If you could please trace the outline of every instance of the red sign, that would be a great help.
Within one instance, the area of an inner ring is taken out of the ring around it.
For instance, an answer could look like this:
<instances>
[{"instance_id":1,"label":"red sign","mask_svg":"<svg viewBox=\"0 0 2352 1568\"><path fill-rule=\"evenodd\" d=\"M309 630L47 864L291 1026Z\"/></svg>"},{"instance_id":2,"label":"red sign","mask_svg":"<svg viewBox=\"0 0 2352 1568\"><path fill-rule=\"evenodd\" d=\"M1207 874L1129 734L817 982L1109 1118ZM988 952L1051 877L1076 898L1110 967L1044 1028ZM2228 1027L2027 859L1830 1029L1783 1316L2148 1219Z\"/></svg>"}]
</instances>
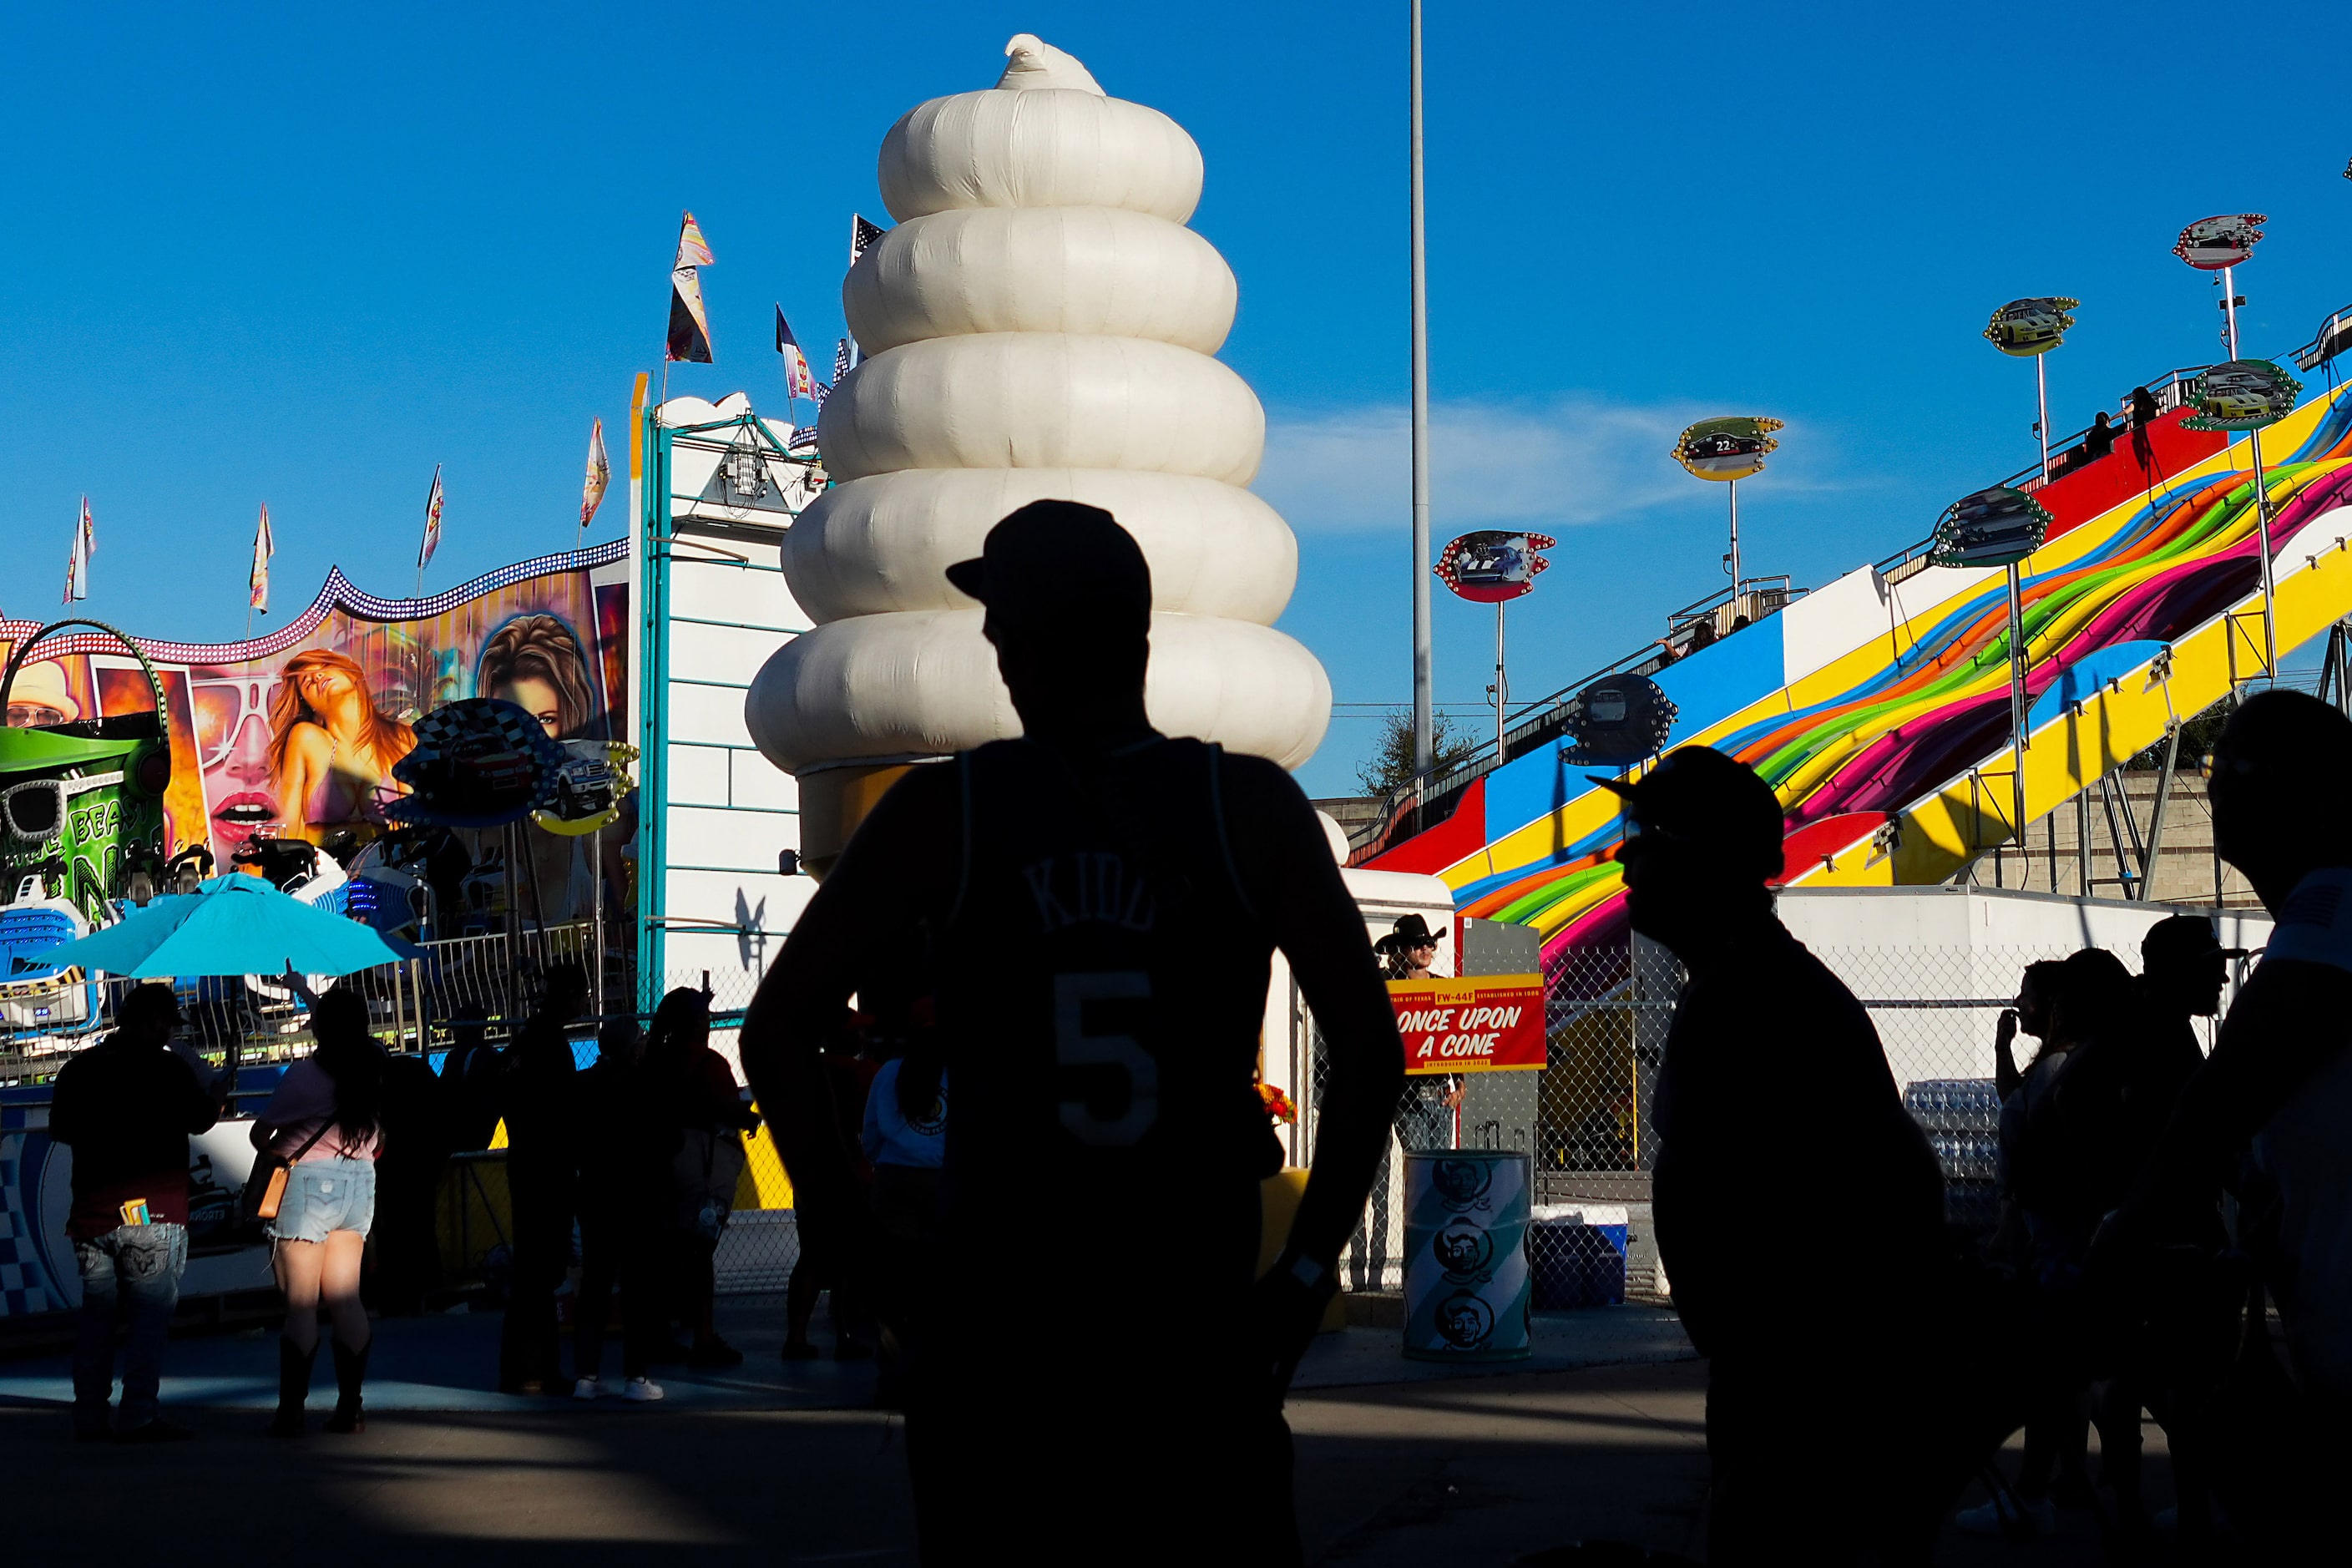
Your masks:
<instances>
[{"instance_id":1,"label":"red sign","mask_svg":"<svg viewBox=\"0 0 2352 1568\"><path fill-rule=\"evenodd\" d=\"M1408 1074L1447 1074L1491 1070L1538 1070L1547 1065L1543 976L1532 973L1454 979L1393 980L1387 983L1403 1046Z\"/></svg>"}]
</instances>

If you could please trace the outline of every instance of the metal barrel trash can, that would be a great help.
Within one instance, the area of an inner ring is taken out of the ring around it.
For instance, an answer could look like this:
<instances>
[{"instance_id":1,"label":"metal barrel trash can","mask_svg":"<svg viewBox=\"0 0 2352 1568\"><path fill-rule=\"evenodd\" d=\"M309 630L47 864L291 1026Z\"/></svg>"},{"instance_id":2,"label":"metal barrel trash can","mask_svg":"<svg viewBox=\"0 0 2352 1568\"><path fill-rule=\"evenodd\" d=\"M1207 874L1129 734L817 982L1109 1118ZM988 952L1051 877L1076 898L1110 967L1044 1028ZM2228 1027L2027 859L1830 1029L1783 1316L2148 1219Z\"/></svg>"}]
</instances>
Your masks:
<instances>
[{"instance_id":1,"label":"metal barrel trash can","mask_svg":"<svg viewBox=\"0 0 2352 1568\"><path fill-rule=\"evenodd\" d=\"M1552 1310L1620 1304L1624 1300L1630 1216L1625 1205L1547 1205L1533 1209L1528 1240L1534 1310Z\"/></svg>"},{"instance_id":2,"label":"metal barrel trash can","mask_svg":"<svg viewBox=\"0 0 2352 1568\"><path fill-rule=\"evenodd\" d=\"M1403 1352L1408 1358L1463 1362L1517 1360L1529 1356L1530 1280L1526 1245L1530 1212L1530 1164L1526 1154L1501 1151L1463 1150L1406 1155Z\"/></svg>"}]
</instances>

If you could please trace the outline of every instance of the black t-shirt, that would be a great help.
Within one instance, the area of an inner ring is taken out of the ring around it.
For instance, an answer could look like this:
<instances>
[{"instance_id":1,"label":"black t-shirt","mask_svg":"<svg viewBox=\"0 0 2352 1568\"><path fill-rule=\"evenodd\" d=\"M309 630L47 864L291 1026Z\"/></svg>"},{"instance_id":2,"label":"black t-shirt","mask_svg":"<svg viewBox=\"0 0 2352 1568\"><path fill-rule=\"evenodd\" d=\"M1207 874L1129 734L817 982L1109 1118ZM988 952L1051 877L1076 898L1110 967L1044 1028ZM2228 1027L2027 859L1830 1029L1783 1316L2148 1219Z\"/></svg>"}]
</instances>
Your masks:
<instances>
[{"instance_id":1,"label":"black t-shirt","mask_svg":"<svg viewBox=\"0 0 2352 1568\"><path fill-rule=\"evenodd\" d=\"M56 1081L49 1120L50 1136L73 1150L72 1185L76 1201L71 1228L77 1236L102 1235L121 1223L115 1205L131 1197L144 1197L155 1220L184 1224L187 1218L188 1136L214 1126L220 1108L186 1065L164 1047L131 1045L119 1031L66 1064Z\"/></svg>"},{"instance_id":2,"label":"black t-shirt","mask_svg":"<svg viewBox=\"0 0 2352 1568\"><path fill-rule=\"evenodd\" d=\"M1820 1312L1818 1285L1825 1269L1859 1282L1877 1299L1871 1314L1923 1288L1944 1252L1942 1174L1922 1130L1903 1107L1873 1023L1844 985L1769 916L1738 952L1696 969L1684 989L1668 1033L1655 1098L1654 1226L1673 1298L1696 1346L1705 1354L1780 1353L1792 1342L1850 1336L1850 1325Z\"/></svg>"}]
</instances>

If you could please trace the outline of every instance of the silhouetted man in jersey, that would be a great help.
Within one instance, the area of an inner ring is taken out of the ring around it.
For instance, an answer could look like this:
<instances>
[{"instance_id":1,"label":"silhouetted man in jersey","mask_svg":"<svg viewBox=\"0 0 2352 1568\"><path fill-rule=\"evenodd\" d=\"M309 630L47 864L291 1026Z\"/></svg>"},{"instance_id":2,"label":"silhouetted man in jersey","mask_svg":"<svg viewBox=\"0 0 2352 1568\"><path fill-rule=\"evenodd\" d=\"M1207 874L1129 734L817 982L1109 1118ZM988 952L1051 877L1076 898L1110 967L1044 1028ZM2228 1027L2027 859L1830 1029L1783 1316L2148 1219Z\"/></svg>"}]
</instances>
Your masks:
<instances>
[{"instance_id":1,"label":"silhouetted man in jersey","mask_svg":"<svg viewBox=\"0 0 2352 1568\"><path fill-rule=\"evenodd\" d=\"M1935 1295L1937 1264L1944 1257L1942 1175L1922 1131L1904 1110L1873 1025L1852 994L1776 918L1768 882L1782 871L1782 815L1771 790L1749 767L1706 747L1675 750L1634 784L1594 779L1622 795L1630 835L1620 852L1633 930L1669 947L1690 971L1666 1038L1655 1099L1654 1226L1675 1305L1695 1346L1711 1360L1706 1431L1711 1468L1709 1563L1922 1562L1942 1503L1938 1477L1958 1478L1932 1450L1913 1335ZM1831 1308L1801 1283L1814 1226L1868 1294L1850 1310ZM1827 1466L1850 1483L1833 1497L1821 1484ZM1790 1142L1791 1117L1809 1128L1807 1153Z\"/></svg>"},{"instance_id":2,"label":"silhouetted man in jersey","mask_svg":"<svg viewBox=\"0 0 2352 1568\"><path fill-rule=\"evenodd\" d=\"M853 991L894 956L922 952L956 1102L945 1141L943 1249L908 1405L909 1456L925 1562L1297 1562L1281 1392L1334 1289L1335 1258L1360 1215L1402 1085L1402 1049L1362 925L1305 796L1275 763L1159 734L1145 713L1151 585L1140 550L1107 511L1044 500L1007 516L950 581L988 606L985 630L1025 731L903 777L868 816L796 926L746 1017L743 1060L798 1184L834 1189L850 1179L821 1115L816 1060ZM1329 1047L1314 1172L1280 1261L1255 1285L1261 1183L1279 1163L1253 1082L1273 948L1284 950Z\"/></svg>"}]
</instances>

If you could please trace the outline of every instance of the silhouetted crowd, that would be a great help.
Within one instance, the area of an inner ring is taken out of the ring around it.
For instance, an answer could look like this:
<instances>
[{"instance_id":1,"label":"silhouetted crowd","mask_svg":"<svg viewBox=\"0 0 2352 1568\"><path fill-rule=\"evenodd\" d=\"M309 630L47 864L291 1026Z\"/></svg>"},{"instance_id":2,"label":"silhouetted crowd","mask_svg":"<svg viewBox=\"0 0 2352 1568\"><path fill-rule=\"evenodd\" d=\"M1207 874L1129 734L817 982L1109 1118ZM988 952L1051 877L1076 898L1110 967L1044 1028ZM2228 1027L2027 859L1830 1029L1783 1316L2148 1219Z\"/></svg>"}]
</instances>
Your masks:
<instances>
[{"instance_id":1,"label":"silhouetted crowd","mask_svg":"<svg viewBox=\"0 0 2352 1568\"><path fill-rule=\"evenodd\" d=\"M1025 733L908 775L885 795L807 908L741 1025L742 1059L790 1174L801 1252L788 1294L786 1357L807 1357L817 1298L831 1291L836 1356L885 1358L884 1397L902 1409L925 1561L1299 1563L1284 1391L1336 1291L1339 1257L1399 1129L1435 1125L1449 1085L1407 1096L1395 1026L1360 914L1298 787L1273 764L1156 732L1143 705L1151 577L1137 542L1098 509L1047 500L1014 511L949 577L976 601ZM1622 798L1628 917L1686 967L1655 1085L1652 1218L1675 1307L1708 1367L1709 1561L1921 1563L1972 1483L1990 1494L1959 1525L2030 1537L2071 1505L2095 1510L2122 1554L2150 1531L2138 1463L2143 1411L2166 1428L2184 1539L2227 1523L2270 1561L2326 1561L2352 1428L2352 720L2307 696L2265 691L2236 708L2210 763L2217 851L2249 879L2275 927L2205 1050L2199 1037L2242 959L2199 916L2155 923L2137 974L2100 949L2028 969L1995 1037L2001 1218L1988 1238L1948 1224L1943 1174L1861 1003L1776 917L1785 822L1773 791L1748 766L1705 746L1677 749L1636 778L1595 777ZM441 1073L375 1049L358 998L338 989L312 1002L317 1055L289 1070L257 1123L252 1211L268 1224L287 1308L278 1431L299 1435L322 1308L333 1328L337 1431L358 1430L371 1332L359 1299L361 1244L376 1235L381 1308L415 1311L435 1282L434 1202L447 1159L506 1125L513 1232L499 1381L514 1391L597 1396L616 1290L624 1394L655 1400L654 1364L740 1362L712 1325L713 1269L758 1117L710 1037L707 995L672 991L646 1028L609 1020L584 1071L570 1040L591 994L577 966L556 967L539 1008L501 1052L466 1017ZM50 1131L76 1152L73 1227L86 1298L75 1372L77 1431L107 1436L116 1315L132 1326L118 1435L141 1442L186 1436L155 1413L156 1366L185 1248L185 1140L220 1114L222 1090L184 1050L168 988L133 992L116 1033L59 1076ZM1324 1070L1313 1174L1271 1265L1259 1268L1260 1184L1280 1163L1254 1079L1275 951L1315 1014ZM1808 1184L1836 1216L1838 1278L1792 1279L1790 1234L1759 1194L1774 1179ZM1052 1205L1037 1289L1002 1288L1016 1199ZM578 1232L581 1269L572 1373L562 1374L557 1304ZM1415 920L1383 944L1400 973L1426 973L1438 936ZM1790 1091L1835 1152L1811 1170L1791 1163ZM2014 1475L1996 1459L2023 1432Z\"/></svg>"},{"instance_id":2,"label":"silhouetted crowd","mask_svg":"<svg viewBox=\"0 0 2352 1568\"><path fill-rule=\"evenodd\" d=\"M2056 1530L2060 1508L2091 1509L2120 1561L2138 1555L2158 1521L2194 1546L2221 1521L2278 1562L2316 1562L2334 1533L2334 1486L2352 1455L2352 835L2340 794L2352 771L2352 721L2312 698L2269 691L2235 710L2210 762L2218 851L2249 878L2276 925L2206 1052L2196 1026L2220 1013L2236 960L2205 916L2173 916L2148 929L2137 976L2105 949L2029 967L1996 1035L2000 1223L1988 1238L1947 1225L1940 1172L1919 1127L1903 1110L1874 1027L1849 991L1780 926L1767 885L1781 871L1778 803L1750 770L1705 747L1674 752L1635 784L1598 780L1622 795L1631 835L1622 853L1634 928L1672 948L1690 973L1666 1041L1656 1100L1655 1229L1676 1308L1709 1366L1710 1562L1781 1561L1800 1542L1811 1562L1917 1563L1968 1485L1982 1482L1990 1500L1957 1514L1960 1528L2022 1540ZM1784 1098L1793 1071L1811 1121L1836 1130L1840 1249L1859 1305L1787 1285L1783 1237L1753 1211L1759 1173L1786 1169L1780 1130L1752 1108ZM2172 1520L2152 1519L2141 1493L2142 1412L2164 1426L2176 1479ZM1859 1485L1826 1508L1819 1467L1832 1454ZM2023 1457L2013 1477L1993 1462L2002 1442L2022 1429ZM2096 1482L2085 1461L2091 1427L2101 1436Z\"/></svg>"}]
</instances>

